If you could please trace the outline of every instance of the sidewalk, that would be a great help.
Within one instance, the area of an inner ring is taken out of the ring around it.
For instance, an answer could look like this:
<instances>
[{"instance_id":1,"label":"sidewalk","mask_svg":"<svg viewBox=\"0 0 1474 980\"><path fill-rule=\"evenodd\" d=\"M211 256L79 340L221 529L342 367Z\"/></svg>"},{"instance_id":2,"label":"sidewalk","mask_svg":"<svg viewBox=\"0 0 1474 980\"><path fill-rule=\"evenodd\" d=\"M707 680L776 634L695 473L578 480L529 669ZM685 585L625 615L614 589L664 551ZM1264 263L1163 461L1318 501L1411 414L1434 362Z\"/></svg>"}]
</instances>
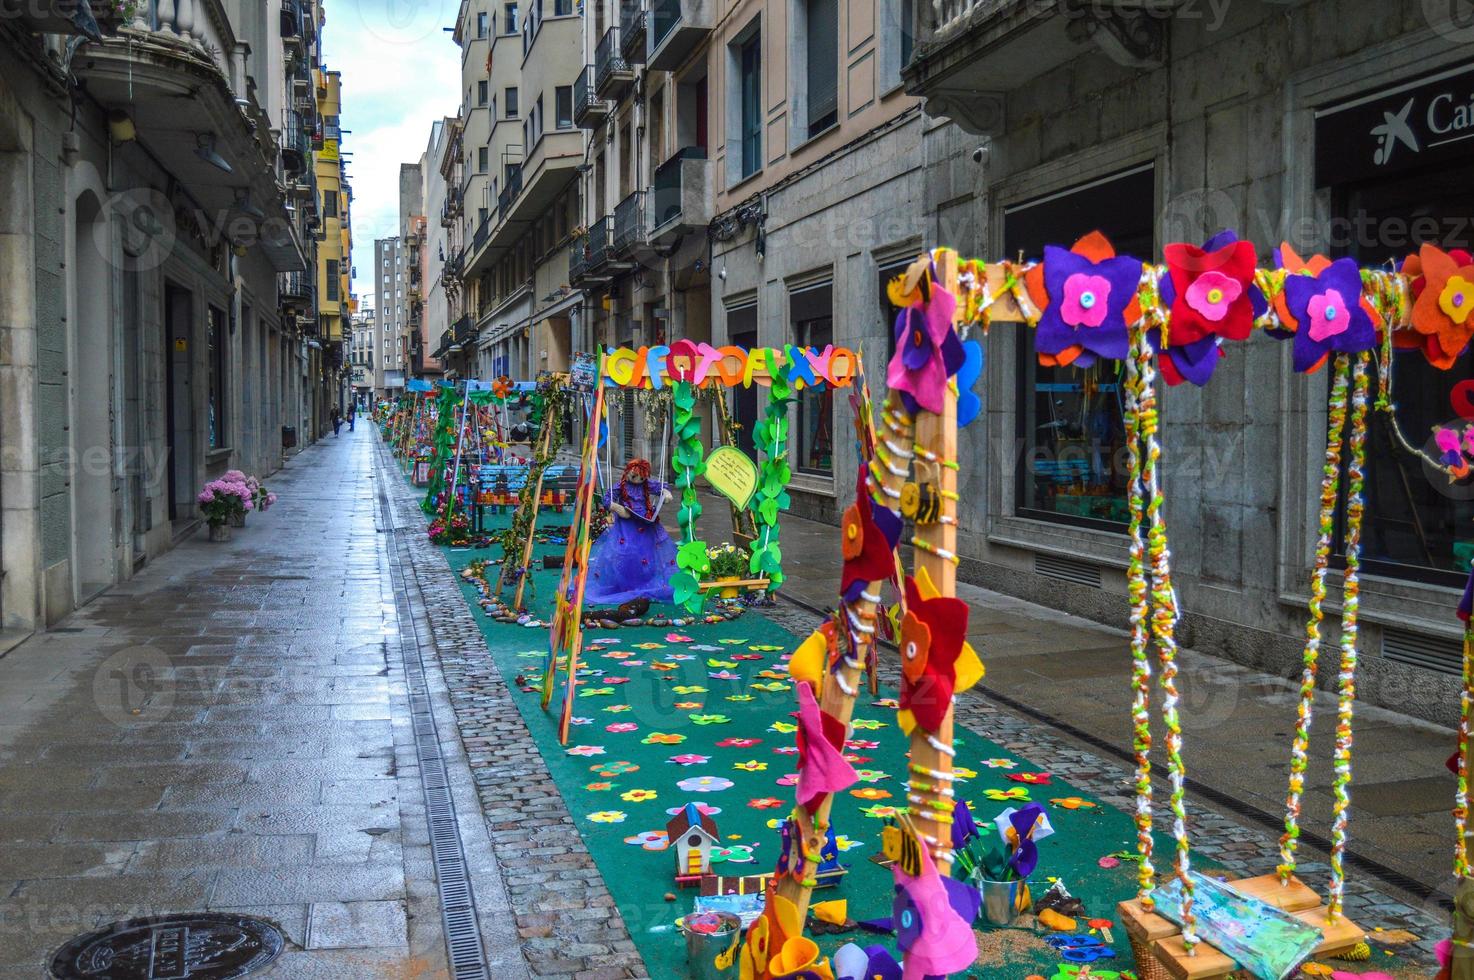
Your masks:
<instances>
[{"instance_id":1,"label":"sidewalk","mask_svg":"<svg viewBox=\"0 0 1474 980\"><path fill-rule=\"evenodd\" d=\"M38 977L62 942L118 919L208 910L258 916L280 927L287 949L263 975L290 977L447 977L446 948L421 775L420 703L437 722L450 796L460 819L481 928L498 976L526 976L516 937L504 923L506 903L434 656L418 657L413 607L392 585L394 535L382 533L372 462L374 431L369 426L308 448L268 482L281 499L268 513L254 514L229 544L210 544L202 531L131 580L0 660L0 976Z\"/></svg>"},{"instance_id":2,"label":"sidewalk","mask_svg":"<svg viewBox=\"0 0 1474 980\"><path fill-rule=\"evenodd\" d=\"M1131 747L1129 638L1124 628L1113 629L975 586L959 584L957 594L971 605L970 636L989 672L976 695L1052 729L1064 740L1127 763ZM1435 888L1451 894L1454 779L1443 763L1455 747L1455 732L1384 709L1357 704L1350 817L1351 853L1381 867L1379 887L1395 889L1404 900L1423 904ZM1183 650L1179 686L1183 696L1184 760L1199 802L1258 831L1279 836L1299 685L1198 651ZM784 514L780 525L787 577L781 595L814 611L833 606L839 572L837 528ZM1335 718L1335 696L1317 693L1302 818L1307 859L1318 858L1314 838L1330 836L1331 757ZM700 529L712 544L730 539L730 511L719 498L708 498ZM1348 876L1375 878L1379 869L1352 859ZM1165 763L1155 752L1154 767L1160 777Z\"/></svg>"}]
</instances>

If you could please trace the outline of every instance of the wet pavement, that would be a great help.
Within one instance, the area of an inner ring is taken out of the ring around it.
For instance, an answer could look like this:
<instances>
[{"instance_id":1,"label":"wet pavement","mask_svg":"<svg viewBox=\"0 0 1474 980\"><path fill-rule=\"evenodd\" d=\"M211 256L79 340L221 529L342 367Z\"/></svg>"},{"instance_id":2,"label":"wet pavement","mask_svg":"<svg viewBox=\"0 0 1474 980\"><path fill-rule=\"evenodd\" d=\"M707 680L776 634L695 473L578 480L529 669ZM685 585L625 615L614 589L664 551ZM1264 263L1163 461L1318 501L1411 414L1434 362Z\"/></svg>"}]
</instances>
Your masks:
<instances>
[{"instance_id":1,"label":"wet pavement","mask_svg":"<svg viewBox=\"0 0 1474 980\"><path fill-rule=\"evenodd\" d=\"M0 977L42 977L50 955L67 939L113 920L203 910L260 916L279 926L288 949L262 976L300 977L447 977L447 955L406 674L421 662L414 636L427 630L423 608L392 589L393 534L381 529L370 426L308 448L268 481L280 500L269 512L252 514L230 543L208 543L202 529L127 583L0 659ZM472 876L482 935L498 975L525 974L459 742L449 722L447 695L433 655L425 658L422 687L440 728L446 775Z\"/></svg>"}]
</instances>

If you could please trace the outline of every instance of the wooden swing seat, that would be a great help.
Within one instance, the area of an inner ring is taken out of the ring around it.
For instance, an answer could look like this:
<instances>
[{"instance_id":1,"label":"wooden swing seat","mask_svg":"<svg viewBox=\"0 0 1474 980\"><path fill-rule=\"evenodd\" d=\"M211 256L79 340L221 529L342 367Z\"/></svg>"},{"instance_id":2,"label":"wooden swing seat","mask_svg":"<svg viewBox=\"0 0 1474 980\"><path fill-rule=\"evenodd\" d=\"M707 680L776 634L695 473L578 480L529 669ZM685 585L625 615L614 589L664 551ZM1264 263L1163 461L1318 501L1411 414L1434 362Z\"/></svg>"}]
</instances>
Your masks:
<instances>
[{"instance_id":1,"label":"wooden swing seat","mask_svg":"<svg viewBox=\"0 0 1474 980\"><path fill-rule=\"evenodd\" d=\"M754 591L766 590L771 582L767 577L762 578L742 579L727 581L715 580L698 582L699 587L703 592L717 590L725 588L739 588Z\"/></svg>"},{"instance_id":2,"label":"wooden swing seat","mask_svg":"<svg viewBox=\"0 0 1474 980\"><path fill-rule=\"evenodd\" d=\"M1316 892L1292 875L1288 883L1282 886L1276 873L1231 882L1232 888L1255 899L1280 908L1323 933L1323 941L1314 954L1319 957L1332 957L1350 950L1365 939L1365 932L1342 914L1334 923L1327 922L1327 909Z\"/></svg>"}]
</instances>

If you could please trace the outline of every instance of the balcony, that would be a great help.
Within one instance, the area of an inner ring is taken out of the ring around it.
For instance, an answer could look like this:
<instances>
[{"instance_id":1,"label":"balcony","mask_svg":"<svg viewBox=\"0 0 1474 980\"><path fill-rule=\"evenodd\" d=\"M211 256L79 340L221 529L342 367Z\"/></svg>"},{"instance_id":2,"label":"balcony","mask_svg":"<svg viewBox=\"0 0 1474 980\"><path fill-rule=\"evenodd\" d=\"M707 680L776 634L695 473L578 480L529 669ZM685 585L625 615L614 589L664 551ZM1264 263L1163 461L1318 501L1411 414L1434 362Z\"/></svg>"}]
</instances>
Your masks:
<instances>
[{"instance_id":1,"label":"balcony","mask_svg":"<svg viewBox=\"0 0 1474 980\"><path fill-rule=\"evenodd\" d=\"M280 11L280 33L284 44L290 47L301 47L304 40L304 23L310 13L304 10L298 0L282 0Z\"/></svg>"},{"instance_id":2,"label":"balcony","mask_svg":"<svg viewBox=\"0 0 1474 980\"><path fill-rule=\"evenodd\" d=\"M576 236L570 245L569 250L568 272L570 284L576 286L584 281L589 262L589 236L586 232Z\"/></svg>"},{"instance_id":3,"label":"balcony","mask_svg":"<svg viewBox=\"0 0 1474 980\"><path fill-rule=\"evenodd\" d=\"M452 330L446 330L441 333L436 347L431 356L438 360L443 358L449 350L452 342Z\"/></svg>"},{"instance_id":4,"label":"balcony","mask_svg":"<svg viewBox=\"0 0 1474 980\"><path fill-rule=\"evenodd\" d=\"M574 121L577 126L590 129L595 128L608 115L609 109L608 103L594 96L593 87L594 66L587 64L574 82Z\"/></svg>"},{"instance_id":5,"label":"balcony","mask_svg":"<svg viewBox=\"0 0 1474 980\"><path fill-rule=\"evenodd\" d=\"M715 182L712 164L704 147L686 147L655 170L651 192L651 243L665 246L685 235L704 230L714 215L713 186Z\"/></svg>"},{"instance_id":6,"label":"balcony","mask_svg":"<svg viewBox=\"0 0 1474 980\"><path fill-rule=\"evenodd\" d=\"M612 255L617 258L625 258L631 256L637 249L646 245L648 236L646 218L646 194L642 191L635 191L629 195L615 207L612 235Z\"/></svg>"},{"instance_id":7,"label":"balcony","mask_svg":"<svg viewBox=\"0 0 1474 980\"><path fill-rule=\"evenodd\" d=\"M311 162L311 152L309 134L300 115L295 112L288 112L286 122L286 127L282 134L281 151L284 169L290 174L302 173L309 169Z\"/></svg>"},{"instance_id":8,"label":"balcony","mask_svg":"<svg viewBox=\"0 0 1474 980\"><path fill-rule=\"evenodd\" d=\"M484 247L489 236L491 224L490 215L480 221L473 236L473 241L471 251L473 255L481 251Z\"/></svg>"},{"instance_id":9,"label":"balcony","mask_svg":"<svg viewBox=\"0 0 1474 980\"><path fill-rule=\"evenodd\" d=\"M512 249L536 223L547 215L555 200L574 183L584 157L583 134L575 130L547 131L533 145L529 154L521 161L509 160L503 179L506 185L499 194L484 247L474 247L467 260L467 278L474 278L488 269L494 261Z\"/></svg>"},{"instance_id":10,"label":"balcony","mask_svg":"<svg viewBox=\"0 0 1474 980\"><path fill-rule=\"evenodd\" d=\"M200 213L220 217L220 228L236 245L256 251L280 273L307 269L301 243L292 228L276 175L281 149L249 90L234 87L235 80L247 78L246 47L230 31L230 10L222 0L199 0L181 5L169 0L143 0L118 35L87 46L85 56L73 60L71 68L88 93L102 108L126 111L157 162L183 185Z\"/></svg>"},{"instance_id":11,"label":"balcony","mask_svg":"<svg viewBox=\"0 0 1474 980\"><path fill-rule=\"evenodd\" d=\"M506 177L506 186L498 193L498 221L504 221L523 188L522 169L521 164L514 164L508 169Z\"/></svg>"},{"instance_id":12,"label":"balcony","mask_svg":"<svg viewBox=\"0 0 1474 980\"><path fill-rule=\"evenodd\" d=\"M622 0L620 12L620 52L626 62L631 65L644 64L646 59L647 31L649 12L643 8L642 0Z\"/></svg>"},{"instance_id":13,"label":"balcony","mask_svg":"<svg viewBox=\"0 0 1474 980\"><path fill-rule=\"evenodd\" d=\"M590 228L588 235L587 260L585 279L594 281L610 278L610 266L613 255L613 219L605 215Z\"/></svg>"},{"instance_id":14,"label":"balcony","mask_svg":"<svg viewBox=\"0 0 1474 980\"><path fill-rule=\"evenodd\" d=\"M618 27L610 27L600 40L596 49L594 94L600 98L618 100L632 85L634 77L633 69L624 59L620 52Z\"/></svg>"},{"instance_id":15,"label":"balcony","mask_svg":"<svg viewBox=\"0 0 1474 980\"><path fill-rule=\"evenodd\" d=\"M1121 5L1084 5L1079 11L1067 3L1020 0L939 0L915 5L914 49L902 72L907 93L925 98L927 114L947 117L969 133L989 135L1003 132L1005 93L1027 87L1042 76L1088 52L1104 52L1118 64L1144 69L1162 65L1171 10L1186 0L1166 0L1164 17Z\"/></svg>"},{"instance_id":16,"label":"balcony","mask_svg":"<svg viewBox=\"0 0 1474 980\"><path fill-rule=\"evenodd\" d=\"M715 0L652 0L648 66L652 70L671 71L677 69L710 34L715 24Z\"/></svg>"}]
</instances>

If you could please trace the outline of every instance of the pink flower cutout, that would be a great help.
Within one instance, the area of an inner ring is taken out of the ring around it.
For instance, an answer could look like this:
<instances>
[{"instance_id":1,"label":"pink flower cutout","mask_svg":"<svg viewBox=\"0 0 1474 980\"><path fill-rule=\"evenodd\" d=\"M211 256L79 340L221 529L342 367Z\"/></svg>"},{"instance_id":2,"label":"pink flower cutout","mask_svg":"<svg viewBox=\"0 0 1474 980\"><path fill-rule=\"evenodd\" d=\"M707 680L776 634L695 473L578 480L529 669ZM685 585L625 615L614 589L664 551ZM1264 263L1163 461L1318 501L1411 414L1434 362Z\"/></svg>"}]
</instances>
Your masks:
<instances>
[{"instance_id":1,"label":"pink flower cutout","mask_svg":"<svg viewBox=\"0 0 1474 980\"><path fill-rule=\"evenodd\" d=\"M709 761L710 757L697 754L688 753L678 755L671 757L668 761L678 765L685 766L703 764Z\"/></svg>"},{"instance_id":2,"label":"pink flower cutout","mask_svg":"<svg viewBox=\"0 0 1474 980\"><path fill-rule=\"evenodd\" d=\"M1319 342L1344 332L1349 328L1351 321L1350 312L1340 292L1335 289L1328 289L1321 293L1312 296L1308 302L1307 309L1310 319L1309 337L1313 340Z\"/></svg>"},{"instance_id":3,"label":"pink flower cutout","mask_svg":"<svg viewBox=\"0 0 1474 980\"><path fill-rule=\"evenodd\" d=\"M1207 271L1198 276L1186 290L1185 299L1188 305L1207 320L1215 323L1224 319L1232 303L1242 294L1243 288L1239 281L1218 271Z\"/></svg>"},{"instance_id":4,"label":"pink flower cutout","mask_svg":"<svg viewBox=\"0 0 1474 980\"><path fill-rule=\"evenodd\" d=\"M638 727L637 723L627 722L612 723L606 726L606 731L612 733L624 733L636 731Z\"/></svg>"},{"instance_id":5,"label":"pink flower cutout","mask_svg":"<svg viewBox=\"0 0 1474 980\"><path fill-rule=\"evenodd\" d=\"M1111 287L1106 277L1078 272L1067 277L1064 285L1065 296L1061 306L1061 316L1065 323L1073 327L1098 327L1104 322L1108 309L1108 299Z\"/></svg>"},{"instance_id":6,"label":"pink flower cutout","mask_svg":"<svg viewBox=\"0 0 1474 980\"><path fill-rule=\"evenodd\" d=\"M778 786L793 786L797 784L799 780L799 774L795 772L786 774L781 777L776 781Z\"/></svg>"},{"instance_id":7,"label":"pink flower cutout","mask_svg":"<svg viewBox=\"0 0 1474 980\"><path fill-rule=\"evenodd\" d=\"M746 748L759 744L762 739L741 737L730 737L715 743L717 747L738 748Z\"/></svg>"}]
</instances>

